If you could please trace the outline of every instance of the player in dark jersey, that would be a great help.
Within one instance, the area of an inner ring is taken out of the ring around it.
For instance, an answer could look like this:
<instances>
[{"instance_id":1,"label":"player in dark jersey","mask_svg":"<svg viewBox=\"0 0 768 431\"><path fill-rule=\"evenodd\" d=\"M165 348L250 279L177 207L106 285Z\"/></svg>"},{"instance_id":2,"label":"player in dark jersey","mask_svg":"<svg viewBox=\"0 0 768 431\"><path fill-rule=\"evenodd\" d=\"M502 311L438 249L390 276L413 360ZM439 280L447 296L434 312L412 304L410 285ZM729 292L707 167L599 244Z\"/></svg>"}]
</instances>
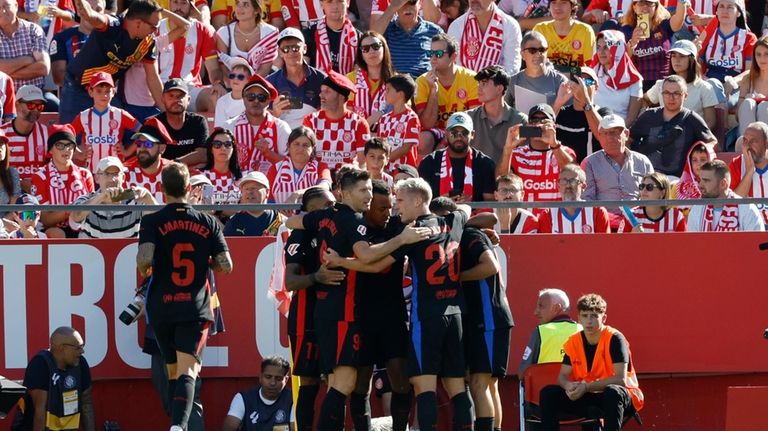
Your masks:
<instances>
[{"instance_id":1,"label":"player in dark jersey","mask_svg":"<svg viewBox=\"0 0 768 431\"><path fill-rule=\"evenodd\" d=\"M142 217L139 238L139 248L137 256L137 265L140 275L146 277L151 276L147 293L146 307L149 323L155 332L158 345L168 367L170 404L172 422L171 431L181 431L186 429L192 405L196 377L200 371L202 350L213 316L207 274L209 266L216 271L228 273L232 271L232 262L220 225L213 216L195 210L187 203L188 193L190 189L188 168L183 164L172 163L162 171L161 176L167 205L159 211Z\"/></svg>"},{"instance_id":2,"label":"player in dark jersey","mask_svg":"<svg viewBox=\"0 0 768 431\"><path fill-rule=\"evenodd\" d=\"M462 315L463 323L465 352L470 375L470 390L475 406L475 431L491 431L495 425L500 429L501 403L498 394L498 378L505 376L509 355L510 337L513 321L506 295L506 290L499 275L501 267L492 242L484 232L475 227L468 226L464 230L460 242L461 282L465 297L466 307ZM456 205L452 200L445 198L435 198L429 208L436 214L446 214L455 209Z\"/></svg>"},{"instance_id":3,"label":"player in dark jersey","mask_svg":"<svg viewBox=\"0 0 768 431\"><path fill-rule=\"evenodd\" d=\"M319 391L320 377L317 339L313 320L316 297L315 288L316 284L338 285L345 275L342 271L332 270L320 265L317 248L318 244L316 239L303 230L293 230L288 238L284 249L285 257L285 288L293 293L288 316L288 332L293 358L293 375L299 376L299 390L296 405L296 421L298 431L309 431L313 430L315 400ZM332 206L336 200L330 192L320 187L311 187L302 194L302 211L312 212Z\"/></svg>"},{"instance_id":4,"label":"player in dark jersey","mask_svg":"<svg viewBox=\"0 0 768 431\"><path fill-rule=\"evenodd\" d=\"M324 399L318 424L318 430L342 430L346 398L355 388L361 341L355 299L356 271L345 271L346 277L338 286L318 284L316 288L315 326L318 339L320 371L329 374L328 381L330 388ZM335 249L343 258L355 256L364 264L382 259L403 245L418 241L427 236L430 229L408 227L392 239L380 244L369 244L366 237L367 228L361 213L369 209L372 197L370 176L368 172L357 169L350 169L341 174L338 180L343 201L331 208L292 217L285 222L287 227L293 229L304 229L318 240L318 255L323 257L327 248Z\"/></svg>"}]
</instances>

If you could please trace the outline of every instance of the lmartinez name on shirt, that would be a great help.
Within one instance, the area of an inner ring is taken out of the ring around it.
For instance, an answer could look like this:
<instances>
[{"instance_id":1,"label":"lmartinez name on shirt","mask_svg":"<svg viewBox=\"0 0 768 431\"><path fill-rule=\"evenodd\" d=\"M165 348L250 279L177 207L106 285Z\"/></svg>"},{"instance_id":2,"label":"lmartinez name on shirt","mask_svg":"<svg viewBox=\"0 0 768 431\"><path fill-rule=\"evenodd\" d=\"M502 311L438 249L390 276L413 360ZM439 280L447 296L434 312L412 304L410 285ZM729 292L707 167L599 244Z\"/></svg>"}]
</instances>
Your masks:
<instances>
[{"instance_id":1,"label":"lmartinez name on shirt","mask_svg":"<svg viewBox=\"0 0 768 431\"><path fill-rule=\"evenodd\" d=\"M183 230L198 234L199 235L206 239L210 236L210 230L202 224L193 221L185 220L173 220L167 222L159 228L160 234L164 236L172 231Z\"/></svg>"}]
</instances>

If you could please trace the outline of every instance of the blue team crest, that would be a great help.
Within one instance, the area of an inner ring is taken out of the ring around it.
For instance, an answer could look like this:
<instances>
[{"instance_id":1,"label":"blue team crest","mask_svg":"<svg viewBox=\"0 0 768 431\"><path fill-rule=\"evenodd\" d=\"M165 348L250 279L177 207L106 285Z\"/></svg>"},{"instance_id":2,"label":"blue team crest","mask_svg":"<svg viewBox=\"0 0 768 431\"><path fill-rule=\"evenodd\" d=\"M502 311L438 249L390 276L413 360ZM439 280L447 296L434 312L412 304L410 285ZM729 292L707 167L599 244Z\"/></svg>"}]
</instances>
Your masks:
<instances>
[{"instance_id":1,"label":"blue team crest","mask_svg":"<svg viewBox=\"0 0 768 431\"><path fill-rule=\"evenodd\" d=\"M74 377L70 375L69 375L65 377L64 381L64 385L65 389L71 389L75 387L76 383L76 381Z\"/></svg>"},{"instance_id":2,"label":"blue team crest","mask_svg":"<svg viewBox=\"0 0 768 431\"><path fill-rule=\"evenodd\" d=\"M286 416L286 414L284 410L280 409L276 411L275 416L275 422L277 423L281 423L285 422Z\"/></svg>"}]
</instances>

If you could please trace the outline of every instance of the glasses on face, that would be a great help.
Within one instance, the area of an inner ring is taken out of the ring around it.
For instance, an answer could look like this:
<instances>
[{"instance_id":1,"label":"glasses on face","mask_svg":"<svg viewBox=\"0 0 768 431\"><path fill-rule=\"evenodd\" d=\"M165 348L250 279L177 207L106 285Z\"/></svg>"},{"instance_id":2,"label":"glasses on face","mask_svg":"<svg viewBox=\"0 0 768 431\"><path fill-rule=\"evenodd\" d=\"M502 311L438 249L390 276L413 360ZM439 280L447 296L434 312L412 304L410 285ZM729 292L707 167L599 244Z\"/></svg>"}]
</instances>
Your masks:
<instances>
[{"instance_id":1,"label":"glasses on face","mask_svg":"<svg viewBox=\"0 0 768 431\"><path fill-rule=\"evenodd\" d=\"M100 175L104 177L116 178L117 177L120 175L120 172L99 172L98 175Z\"/></svg>"},{"instance_id":2,"label":"glasses on face","mask_svg":"<svg viewBox=\"0 0 768 431\"><path fill-rule=\"evenodd\" d=\"M159 26L159 22L156 24L144 19L142 19L142 21L154 30L158 30L160 25Z\"/></svg>"},{"instance_id":3,"label":"glasses on face","mask_svg":"<svg viewBox=\"0 0 768 431\"><path fill-rule=\"evenodd\" d=\"M83 351L85 346L84 344L78 344L62 343L63 347L64 346L70 347L77 351Z\"/></svg>"},{"instance_id":4,"label":"glasses on face","mask_svg":"<svg viewBox=\"0 0 768 431\"><path fill-rule=\"evenodd\" d=\"M156 144L156 143L150 140L148 140L144 138L140 138L135 141L138 149L139 148L152 149Z\"/></svg>"},{"instance_id":5,"label":"glasses on face","mask_svg":"<svg viewBox=\"0 0 768 431\"><path fill-rule=\"evenodd\" d=\"M42 112L45 108L45 104L41 102L26 102L25 104L28 110L33 111L38 111Z\"/></svg>"},{"instance_id":6,"label":"glasses on face","mask_svg":"<svg viewBox=\"0 0 768 431\"><path fill-rule=\"evenodd\" d=\"M75 145L73 142L72 142L65 141L55 142L54 147L58 150L69 150L74 149Z\"/></svg>"},{"instance_id":7,"label":"glasses on face","mask_svg":"<svg viewBox=\"0 0 768 431\"><path fill-rule=\"evenodd\" d=\"M514 187L511 187L507 188L499 188L498 191L500 194L505 195L511 194L518 193L522 190L521 189Z\"/></svg>"},{"instance_id":8,"label":"glasses on face","mask_svg":"<svg viewBox=\"0 0 768 431\"><path fill-rule=\"evenodd\" d=\"M297 53L301 50L301 45L297 44L293 45L285 46L278 48L285 54L286 54L290 52Z\"/></svg>"},{"instance_id":9,"label":"glasses on face","mask_svg":"<svg viewBox=\"0 0 768 431\"><path fill-rule=\"evenodd\" d=\"M268 96L264 94L250 93L246 94L242 96L247 100L251 102L257 100L261 103L263 103L267 101L268 100Z\"/></svg>"},{"instance_id":10,"label":"glasses on face","mask_svg":"<svg viewBox=\"0 0 768 431\"><path fill-rule=\"evenodd\" d=\"M680 91L662 91L662 96L667 97L678 98L682 96L684 92Z\"/></svg>"},{"instance_id":11,"label":"glasses on face","mask_svg":"<svg viewBox=\"0 0 768 431\"><path fill-rule=\"evenodd\" d=\"M458 130L454 129L449 131L450 135L455 138L459 137L463 137L465 138L469 136L470 132L466 130Z\"/></svg>"},{"instance_id":12,"label":"glasses on face","mask_svg":"<svg viewBox=\"0 0 768 431\"><path fill-rule=\"evenodd\" d=\"M443 57L447 52L446 50L440 49L438 50L431 50L427 51L429 57L434 57L439 59Z\"/></svg>"},{"instance_id":13,"label":"glasses on face","mask_svg":"<svg viewBox=\"0 0 768 431\"><path fill-rule=\"evenodd\" d=\"M24 211L19 213L18 214L19 218L24 221L28 221L35 220L37 216L37 215L36 211Z\"/></svg>"},{"instance_id":14,"label":"glasses on face","mask_svg":"<svg viewBox=\"0 0 768 431\"><path fill-rule=\"evenodd\" d=\"M230 80L238 80L242 81L247 79L248 77L247 75L243 74L229 73L228 76Z\"/></svg>"},{"instance_id":15,"label":"glasses on face","mask_svg":"<svg viewBox=\"0 0 768 431\"><path fill-rule=\"evenodd\" d=\"M559 180L559 184L562 185L577 185L581 184L581 180L578 178L560 178Z\"/></svg>"},{"instance_id":16,"label":"glasses on face","mask_svg":"<svg viewBox=\"0 0 768 431\"><path fill-rule=\"evenodd\" d=\"M233 141L215 141L215 139L212 143L212 147L216 149L220 149L220 148L224 147L228 149L233 147L234 144Z\"/></svg>"},{"instance_id":17,"label":"glasses on face","mask_svg":"<svg viewBox=\"0 0 768 431\"><path fill-rule=\"evenodd\" d=\"M361 45L361 49L363 53L367 53L371 51L371 50L375 51L379 51L383 46L384 45L380 42L376 42L368 45Z\"/></svg>"},{"instance_id":18,"label":"glasses on face","mask_svg":"<svg viewBox=\"0 0 768 431\"><path fill-rule=\"evenodd\" d=\"M543 54L549 49L545 47L529 47L522 49L526 52L532 55L539 53Z\"/></svg>"},{"instance_id":19,"label":"glasses on face","mask_svg":"<svg viewBox=\"0 0 768 431\"><path fill-rule=\"evenodd\" d=\"M548 120L548 118L544 117L530 117L528 123L531 124L538 124L544 122Z\"/></svg>"},{"instance_id":20,"label":"glasses on face","mask_svg":"<svg viewBox=\"0 0 768 431\"><path fill-rule=\"evenodd\" d=\"M641 191L646 190L650 192L651 192L656 189L660 190L664 189L662 187L657 184L653 183L642 183L640 184L639 185L639 190Z\"/></svg>"}]
</instances>

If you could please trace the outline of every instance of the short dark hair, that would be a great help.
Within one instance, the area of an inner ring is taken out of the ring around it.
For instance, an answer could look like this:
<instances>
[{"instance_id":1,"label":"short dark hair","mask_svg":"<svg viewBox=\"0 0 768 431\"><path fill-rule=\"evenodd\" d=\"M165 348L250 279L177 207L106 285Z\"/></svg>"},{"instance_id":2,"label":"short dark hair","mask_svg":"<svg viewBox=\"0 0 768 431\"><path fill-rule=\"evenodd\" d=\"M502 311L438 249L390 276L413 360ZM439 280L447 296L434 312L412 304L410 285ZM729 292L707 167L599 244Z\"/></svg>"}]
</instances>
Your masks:
<instances>
[{"instance_id":1,"label":"short dark hair","mask_svg":"<svg viewBox=\"0 0 768 431\"><path fill-rule=\"evenodd\" d=\"M721 160L716 159L707 162L702 165L700 169L703 170L714 172L718 180L718 181L726 179L730 182L731 176L729 168L727 164Z\"/></svg>"},{"instance_id":2,"label":"short dark hair","mask_svg":"<svg viewBox=\"0 0 768 431\"><path fill-rule=\"evenodd\" d=\"M499 85L504 87L505 93L509 86L511 78L509 74L502 67L498 65L492 65L482 69L478 71L474 78L478 82L486 80L492 80L495 86L499 86Z\"/></svg>"},{"instance_id":3,"label":"short dark hair","mask_svg":"<svg viewBox=\"0 0 768 431\"><path fill-rule=\"evenodd\" d=\"M163 10L154 0L133 0L127 10L125 15L125 19L146 19L154 13Z\"/></svg>"},{"instance_id":4,"label":"short dark hair","mask_svg":"<svg viewBox=\"0 0 768 431\"><path fill-rule=\"evenodd\" d=\"M587 294L580 297L577 302L577 311L580 312L584 311L591 312L595 312L601 314L606 312L607 308L607 303L601 296L597 294L591 293L592 294Z\"/></svg>"},{"instance_id":5,"label":"short dark hair","mask_svg":"<svg viewBox=\"0 0 768 431\"><path fill-rule=\"evenodd\" d=\"M230 171L235 179L238 180L243 176L240 166L237 141L233 133L228 129L220 127L213 128L214 129L206 140L205 144L206 148L206 164L203 170L209 170L213 169L215 163L212 149L214 138L221 134L227 135L232 142L233 142L232 151L228 165Z\"/></svg>"},{"instance_id":6,"label":"short dark hair","mask_svg":"<svg viewBox=\"0 0 768 431\"><path fill-rule=\"evenodd\" d=\"M321 197L330 192L325 189L325 188L317 186L312 186L314 187L307 188L302 195L300 211L307 211L307 207L310 202L317 198Z\"/></svg>"},{"instance_id":7,"label":"short dark hair","mask_svg":"<svg viewBox=\"0 0 768 431\"><path fill-rule=\"evenodd\" d=\"M390 188L386 182L375 178L372 182L372 192L374 195L376 194L388 196L391 196L391 192Z\"/></svg>"},{"instance_id":8,"label":"short dark hair","mask_svg":"<svg viewBox=\"0 0 768 431\"><path fill-rule=\"evenodd\" d=\"M457 204L451 199L444 196L440 196L433 199L432 200L429 205L429 209L431 212L436 214L446 212L452 212L458 210Z\"/></svg>"},{"instance_id":9,"label":"short dark hair","mask_svg":"<svg viewBox=\"0 0 768 431\"><path fill-rule=\"evenodd\" d=\"M165 194L172 197L181 198L187 194L187 189L189 185L189 180L190 176L189 171L186 165L176 162L172 162L162 170L161 175L162 184Z\"/></svg>"},{"instance_id":10,"label":"short dark hair","mask_svg":"<svg viewBox=\"0 0 768 431\"><path fill-rule=\"evenodd\" d=\"M412 99L415 93L416 87L415 82L411 76L406 74L396 74L388 79L386 82L388 86L392 88L397 92L401 92L404 94L406 101Z\"/></svg>"},{"instance_id":11,"label":"short dark hair","mask_svg":"<svg viewBox=\"0 0 768 431\"><path fill-rule=\"evenodd\" d=\"M365 142L364 149L364 155L367 155L370 150L378 149L384 151L387 156L390 152L390 148L387 142L383 139L379 137L374 137Z\"/></svg>"},{"instance_id":12,"label":"short dark hair","mask_svg":"<svg viewBox=\"0 0 768 431\"><path fill-rule=\"evenodd\" d=\"M290 365L288 361L284 358L276 355L272 356L269 356L263 359L261 363L261 372L263 373L267 366L276 366L282 368L286 376L290 371Z\"/></svg>"},{"instance_id":13,"label":"short dark hair","mask_svg":"<svg viewBox=\"0 0 768 431\"><path fill-rule=\"evenodd\" d=\"M339 187L342 191L350 188L357 184L358 182L371 180L370 175L367 170L361 170L356 168L352 168L340 174L338 178Z\"/></svg>"},{"instance_id":14,"label":"short dark hair","mask_svg":"<svg viewBox=\"0 0 768 431\"><path fill-rule=\"evenodd\" d=\"M455 38L451 36L446 33L439 33L432 37L431 42L438 42L442 41L447 43L447 52L450 56L456 53L458 49L458 44Z\"/></svg>"}]
</instances>

